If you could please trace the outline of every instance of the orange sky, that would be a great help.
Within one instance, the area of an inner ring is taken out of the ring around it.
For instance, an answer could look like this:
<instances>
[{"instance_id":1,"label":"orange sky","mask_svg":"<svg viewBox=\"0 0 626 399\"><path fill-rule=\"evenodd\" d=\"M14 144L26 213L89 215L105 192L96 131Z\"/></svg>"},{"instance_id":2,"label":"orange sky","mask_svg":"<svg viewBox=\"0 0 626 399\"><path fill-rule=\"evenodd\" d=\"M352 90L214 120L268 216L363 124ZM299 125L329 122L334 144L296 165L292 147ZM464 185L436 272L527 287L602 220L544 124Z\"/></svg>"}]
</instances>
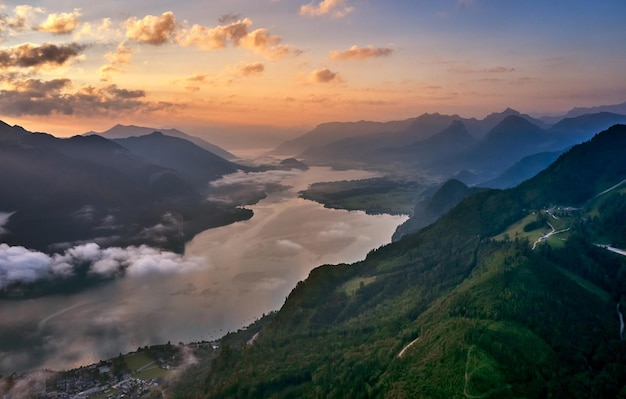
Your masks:
<instances>
[{"instance_id":1,"label":"orange sky","mask_svg":"<svg viewBox=\"0 0 626 399\"><path fill-rule=\"evenodd\" d=\"M510 107L532 114L555 114L573 107L619 103L626 100L626 50L626 29L620 19L626 12L626 3L621 0L564 2L463 0L430 1L314 0L227 0L176 2L163 0L147 2L110 1L85 7L84 2L40 0L24 4L5 0L0 21L0 118L6 122L63 136L94 130L103 131L117 123L181 129L191 132L210 131L228 125L255 125L293 127L304 130L324 121L405 119L426 112L458 113L465 117L478 117Z\"/></svg>"}]
</instances>

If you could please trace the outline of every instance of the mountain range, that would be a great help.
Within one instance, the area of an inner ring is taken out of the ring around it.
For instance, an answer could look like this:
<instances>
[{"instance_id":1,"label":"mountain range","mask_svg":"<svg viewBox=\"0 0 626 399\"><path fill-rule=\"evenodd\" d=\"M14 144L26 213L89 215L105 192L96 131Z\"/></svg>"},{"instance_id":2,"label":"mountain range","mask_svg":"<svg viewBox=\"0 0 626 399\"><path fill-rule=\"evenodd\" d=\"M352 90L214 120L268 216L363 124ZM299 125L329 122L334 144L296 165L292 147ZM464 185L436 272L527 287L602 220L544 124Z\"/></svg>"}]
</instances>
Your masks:
<instances>
[{"instance_id":1,"label":"mountain range","mask_svg":"<svg viewBox=\"0 0 626 399\"><path fill-rule=\"evenodd\" d=\"M275 152L300 151L299 157L309 164L348 168L355 167L382 170L400 175L415 175L427 171L432 175L438 175L444 181L463 170L472 172L479 182L493 179L524 157L542 152L562 151L577 143L588 139L596 132L607 128L617 123L626 123L626 115L603 112L563 119L551 126L539 120L507 108L504 112L492 114L481 120L462 118L457 115L425 114L419 117L403 121L382 123L328 124L322 125L308 133L277 148ZM322 140L314 141L319 136Z\"/></svg>"},{"instance_id":2,"label":"mountain range","mask_svg":"<svg viewBox=\"0 0 626 399\"><path fill-rule=\"evenodd\" d=\"M626 391L626 344L622 341L620 305L626 296L626 258L593 244L598 243L626 243L622 220L626 215L624 184L626 177L626 125L616 125L563 153L548 168L514 188L505 190L480 190L469 195L433 224L370 253L365 260L349 265L327 265L317 268L291 292L282 308L266 322L227 336L222 342L243 343L235 346L226 345L216 359L203 361L169 388L190 398L284 398L288 397L363 398L403 397L470 398L590 398L621 397ZM455 181L444 190L465 195L468 189Z\"/></svg>"},{"instance_id":3,"label":"mountain range","mask_svg":"<svg viewBox=\"0 0 626 399\"><path fill-rule=\"evenodd\" d=\"M208 182L225 174L240 170L247 170L185 140L156 133L145 136L111 141L98 135L78 136L62 139L43 133L31 133L20 127L0 123L0 186L4 189L0 199L0 210L13 213L4 227L3 241L11 245L18 245L47 252L62 250L76 243L94 241L103 245L150 245L160 248L182 251L184 243L201 230L251 217L250 211L206 201L209 188Z\"/></svg>"},{"instance_id":4,"label":"mountain range","mask_svg":"<svg viewBox=\"0 0 626 399\"><path fill-rule=\"evenodd\" d=\"M589 114L601 113L605 112L626 115L626 102L618 104L587 107L577 107L573 108L563 115L557 116L550 116L539 118L544 122L548 124L552 124L566 118L573 118L584 115Z\"/></svg>"},{"instance_id":5,"label":"mountain range","mask_svg":"<svg viewBox=\"0 0 626 399\"><path fill-rule=\"evenodd\" d=\"M167 136L175 137L186 140L220 157L228 160L232 160L236 158L234 155L218 146L208 142L201 138L187 134L177 129L162 129L147 127L143 127L131 125L124 125L118 124L107 130L102 132L90 131L82 134L83 136L94 135L99 135L108 139L119 139L149 135L155 132L159 132Z\"/></svg>"}]
</instances>

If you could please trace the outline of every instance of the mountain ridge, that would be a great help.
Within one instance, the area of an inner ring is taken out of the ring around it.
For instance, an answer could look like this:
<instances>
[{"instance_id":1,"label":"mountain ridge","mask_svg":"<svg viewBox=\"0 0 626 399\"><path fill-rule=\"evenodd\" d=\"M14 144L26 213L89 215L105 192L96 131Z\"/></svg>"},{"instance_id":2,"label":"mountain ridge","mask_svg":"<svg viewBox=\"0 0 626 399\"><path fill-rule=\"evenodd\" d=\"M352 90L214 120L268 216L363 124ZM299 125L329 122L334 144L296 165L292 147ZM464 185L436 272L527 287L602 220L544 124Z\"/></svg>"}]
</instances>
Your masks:
<instances>
[{"instance_id":1,"label":"mountain ridge","mask_svg":"<svg viewBox=\"0 0 626 399\"><path fill-rule=\"evenodd\" d=\"M98 135L110 139L118 139L127 138L135 136L143 136L148 135L154 132L160 132L166 135L187 140L202 148L228 160L232 160L236 158L234 155L220 147L208 142L200 137L190 135L177 129L162 129L132 125L127 125L117 124L105 131L101 132L90 131L82 134L83 136L94 135Z\"/></svg>"},{"instance_id":2,"label":"mountain ridge","mask_svg":"<svg viewBox=\"0 0 626 399\"><path fill-rule=\"evenodd\" d=\"M227 205L206 202L203 191L207 189L209 180L238 169L235 165L184 140L167 136L162 138L183 145L187 152L169 164L162 161L175 159L166 155L177 147L170 144L162 148L165 152L157 163L137 155L119 144L100 136L76 136L68 138L58 138L45 133L31 133L22 128L2 123L0 127L0 182L4 192L0 199L0 210L13 213L4 227L3 241L11 245L19 245L46 252L52 252L72 243L95 240L104 245L122 245L145 244L180 252L184 247L185 239L204 229L251 217L250 212ZM166 228L163 233L146 236L143 232L163 222L163 218L169 214L176 215L184 223L178 228ZM189 170L181 167L183 160L198 162L202 165L205 181L193 180ZM199 161L203 156L216 160L221 167ZM201 158L189 156L192 152Z\"/></svg>"}]
</instances>

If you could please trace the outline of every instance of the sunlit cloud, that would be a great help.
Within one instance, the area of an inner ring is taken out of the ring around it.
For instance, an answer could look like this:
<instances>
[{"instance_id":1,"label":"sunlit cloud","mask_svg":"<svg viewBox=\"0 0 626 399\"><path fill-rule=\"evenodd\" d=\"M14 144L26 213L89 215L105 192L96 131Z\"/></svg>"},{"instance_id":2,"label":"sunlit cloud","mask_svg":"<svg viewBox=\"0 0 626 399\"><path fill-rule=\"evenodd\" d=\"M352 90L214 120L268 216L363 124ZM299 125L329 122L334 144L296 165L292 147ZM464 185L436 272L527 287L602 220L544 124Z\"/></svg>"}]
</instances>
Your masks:
<instances>
[{"instance_id":1,"label":"sunlit cloud","mask_svg":"<svg viewBox=\"0 0 626 399\"><path fill-rule=\"evenodd\" d=\"M340 76L335 72L334 72L329 69L325 68L323 69L319 69L314 71L310 74L310 78L313 82L320 83L341 82L342 80Z\"/></svg>"},{"instance_id":2,"label":"sunlit cloud","mask_svg":"<svg viewBox=\"0 0 626 399\"><path fill-rule=\"evenodd\" d=\"M192 93L196 93L200 91L202 86L213 86L211 87L227 86L233 84L237 79L256 76L261 76L265 70L265 65L260 62L255 62L253 63L242 63L224 68L221 72L214 74L198 74L182 79L176 79L171 82L172 85L178 85L182 82L186 91Z\"/></svg>"},{"instance_id":3,"label":"sunlit cloud","mask_svg":"<svg viewBox=\"0 0 626 399\"><path fill-rule=\"evenodd\" d=\"M35 14L45 12L44 8L38 7L34 7L27 5L20 5L15 7L13 16L6 16L2 17L2 22L9 28L16 31L23 31L27 29L30 25L33 18Z\"/></svg>"},{"instance_id":4,"label":"sunlit cloud","mask_svg":"<svg viewBox=\"0 0 626 399\"><path fill-rule=\"evenodd\" d=\"M98 22L94 23L90 22L83 22L79 29L74 32L75 33L74 38L79 39L86 37L94 38L98 40L108 40L112 36L117 36L121 35L120 31L114 27L111 18L103 18Z\"/></svg>"},{"instance_id":5,"label":"sunlit cloud","mask_svg":"<svg viewBox=\"0 0 626 399\"><path fill-rule=\"evenodd\" d=\"M347 5L346 0L324 0L317 4L314 2L301 6L299 11L301 15L305 15L313 17L323 16L324 15L329 14L335 17L340 18L345 16L354 10L354 7Z\"/></svg>"},{"instance_id":6,"label":"sunlit cloud","mask_svg":"<svg viewBox=\"0 0 626 399\"><path fill-rule=\"evenodd\" d=\"M298 55L301 51L287 45L282 44L282 37L270 34L267 30L262 28L251 31L252 21L248 18L223 25L219 25L215 27L208 27L196 24L193 25L189 28L183 29L178 36L177 40L179 44L186 47L193 46L206 50L218 50L226 48L229 44L235 47L245 48L250 49L270 59L280 59L287 55L291 54Z\"/></svg>"},{"instance_id":7,"label":"sunlit cloud","mask_svg":"<svg viewBox=\"0 0 626 399\"><path fill-rule=\"evenodd\" d=\"M119 73L123 71L122 67L130 64L130 60L133 52L131 48L126 47L125 43L120 43L114 52L105 53L105 57L108 61L108 63L100 68L99 72L102 80L106 81L110 79L112 73Z\"/></svg>"},{"instance_id":8,"label":"sunlit cloud","mask_svg":"<svg viewBox=\"0 0 626 399\"><path fill-rule=\"evenodd\" d=\"M55 34L68 34L73 32L77 27L79 23L79 17L82 15L79 9L75 9L70 13L49 14L46 20L41 24L35 28L36 30Z\"/></svg>"},{"instance_id":9,"label":"sunlit cloud","mask_svg":"<svg viewBox=\"0 0 626 399\"><path fill-rule=\"evenodd\" d=\"M329 59L332 60L346 61L347 60L360 60L364 59L390 56L393 52L393 48L378 48L371 46L363 47L361 48L355 45L347 50L341 51L331 51L329 55Z\"/></svg>"},{"instance_id":10,"label":"sunlit cloud","mask_svg":"<svg viewBox=\"0 0 626 399\"><path fill-rule=\"evenodd\" d=\"M223 49L227 47L228 43L232 43L234 46L238 46L243 38L248 34L249 28L252 24L252 20L246 19L236 21L226 25L219 25L215 27L208 27L196 24L192 25L190 29L185 29L179 34L178 41L182 46L194 46L206 50L212 50Z\"/></svg>"},{"instance_id":11,"label":"sunlit cloud","mask_svg":"<svg viewBox=\"0 0 626 399\"><path fill-rule=\"evenodd\" d=\"M168 42L172 37L176 29L176 22L173 12L168 11L159 16L148 15L141 19L134 17L127 19L125 24L126 28L126 37L140 43L155 45L162 45Z\"/></svg>"}]
</instances>

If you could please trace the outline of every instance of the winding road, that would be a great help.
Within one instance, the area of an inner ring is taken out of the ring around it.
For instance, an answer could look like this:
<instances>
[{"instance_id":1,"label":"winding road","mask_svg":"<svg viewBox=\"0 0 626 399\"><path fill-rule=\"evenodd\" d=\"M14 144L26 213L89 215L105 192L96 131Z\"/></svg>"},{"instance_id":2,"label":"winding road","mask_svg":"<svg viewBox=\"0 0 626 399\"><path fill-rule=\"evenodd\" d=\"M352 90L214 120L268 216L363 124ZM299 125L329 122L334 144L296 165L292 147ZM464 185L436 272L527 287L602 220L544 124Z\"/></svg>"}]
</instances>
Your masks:
<instances>
[{"instance_id":1,"label":"winding road","mask_svg":"<svg viewBox=\"0 0 626 399\"><path fill-rule=\"evenodd\" d=\"M551 236L557 234L569 231L570 229L569 227L558 231L554 228L550 222L546 223L551 227L552 231L544 235L543 235L535 242L533 244L532 250L534 250L538 244L546 240Z\"/></svg>"},{"instance_id":2,"label":"winding road","mask_svg":"<svg viewBox=\"0 0 626 399\"><path fill-rule=\"evenodd\" d=\"M419 337L418 337L406 345L405 346L398 354L397 356L398 358L402 358L407 350L416 343L419 339Z\"/></svg>"}]
</instances>

